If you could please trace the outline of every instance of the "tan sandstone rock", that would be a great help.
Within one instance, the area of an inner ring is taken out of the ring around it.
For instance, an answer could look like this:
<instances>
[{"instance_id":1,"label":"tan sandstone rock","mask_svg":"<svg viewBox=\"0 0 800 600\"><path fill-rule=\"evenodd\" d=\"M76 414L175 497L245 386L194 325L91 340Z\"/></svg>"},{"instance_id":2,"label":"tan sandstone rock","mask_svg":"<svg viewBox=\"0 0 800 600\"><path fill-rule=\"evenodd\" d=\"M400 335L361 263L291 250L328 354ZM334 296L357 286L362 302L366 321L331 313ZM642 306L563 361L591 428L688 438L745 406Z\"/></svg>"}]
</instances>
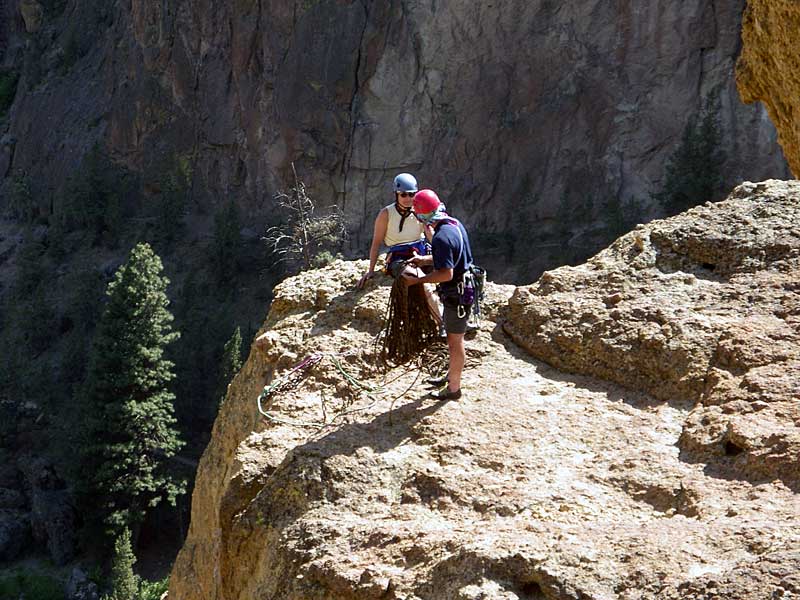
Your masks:
<instances>
[{"instance_id":1,"label":"tan sandstone rock","mask_svg":"<svg viewBox=\"0 0 800 600\"><path fill-rule=\"evenodd\" d=\"M779 140L791 169L795 174L800 173L800 127L796 116L800 106L800 54L797 43L797 33L800 28L800 4L795 0L749 0L743 17L742 30L743 49L737 64L736 80L740 94L744 102L761 101L766 105L771 119L779 133Z\"/></svg>"},{"instance_id":2,"label":"tan sandstone rock","mask_svg":"<svg viewBox=\"0 0 800 600\"><path fill-rule=\"evenodd\" d=\"M363 291L353 288L367 262L341 262L291 278L278 285L261 340L231 385L198 472L189 535L172 571L170 599L283 600L652 599L790 598L800 592L800 525L798 521L797 372L798 184L769 182L743 185L727 201L645 226L626 236L582 266L549 272L536 285L519 288L489 284L485 326L469 345L462 400L440 404L426 397L419 367L380 370L374 344L388 297L388 281L371 281ZM277 383L306 358L316 359L300 378L264 403L265 417L259 417L256 399L267 382Z\"/></svg>"},{"instance_id":3,"label":"tan sandstone rock","mask_svg":"<svg viewBox=\"0 0 800 600\"><path fill-rule=\"evenodd\" d=\"M800 299L797 292L800 275L800 184L773 181L739 186L725 202L698 207L679 216L640 227L579 267L566 267L545 274L535 285L517 288L509 303L505 330L534 356L564 370L602 377L666 400L684 400L700 403L688 419L679 445L693 457L729 456L732 470L753 480L780 478L795 490L800 486L800 432L796 424L800 419ZM612 295L622 298L609 304Z\"/></svg>"}]
</instances>

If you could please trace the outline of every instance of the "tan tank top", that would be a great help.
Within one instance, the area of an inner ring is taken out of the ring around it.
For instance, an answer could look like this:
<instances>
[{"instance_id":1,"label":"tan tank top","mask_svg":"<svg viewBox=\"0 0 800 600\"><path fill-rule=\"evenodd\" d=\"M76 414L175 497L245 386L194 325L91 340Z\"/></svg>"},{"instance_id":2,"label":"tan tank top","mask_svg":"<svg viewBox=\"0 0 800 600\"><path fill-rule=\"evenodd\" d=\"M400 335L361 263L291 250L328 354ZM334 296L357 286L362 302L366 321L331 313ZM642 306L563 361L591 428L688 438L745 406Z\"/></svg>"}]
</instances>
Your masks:
<instances>
[{"instance_id":1,"label":"tan tank top","mask_svg":"<svg viewBox=\"0 0 800 600\"><path fill-rule=\"evenodd\" d=\"M403 224L403 230L399 231L400 222L402 218L396 209L394 204L386 207L388 218L387 230L384 239L384 244L389 247L399 244L414 242L424 237L424 226L411 213L405 220Z\"/></svg>"}]
</instances>

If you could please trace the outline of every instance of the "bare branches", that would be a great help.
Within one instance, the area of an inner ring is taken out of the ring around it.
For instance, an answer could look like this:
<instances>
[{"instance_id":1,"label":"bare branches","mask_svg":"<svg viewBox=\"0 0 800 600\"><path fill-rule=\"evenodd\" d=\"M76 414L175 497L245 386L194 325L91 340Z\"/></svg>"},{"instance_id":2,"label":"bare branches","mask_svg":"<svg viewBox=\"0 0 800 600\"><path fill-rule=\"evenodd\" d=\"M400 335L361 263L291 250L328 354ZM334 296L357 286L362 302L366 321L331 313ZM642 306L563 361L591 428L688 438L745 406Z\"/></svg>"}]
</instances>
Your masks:
<instances>
[{"instance_id":1,"label":"bare branches","mask_svg":"<svg viewBox=\"0 0 800 600\"><path fill-rule=\"evenodd\" d=\"M286 192L282 191L275 194L274 198L280 211L288 217L283 224L268 228L263 239L266 243L273 257L273 264L284 263L290 267L305 270L321 266L334 259L346 238L347 234L343 212L334 204L325 215L320 216L314 215L316 207L313 200L308 196L305 186L298 178L293 164L294 185Z\"/></svg>"}]
</instances>

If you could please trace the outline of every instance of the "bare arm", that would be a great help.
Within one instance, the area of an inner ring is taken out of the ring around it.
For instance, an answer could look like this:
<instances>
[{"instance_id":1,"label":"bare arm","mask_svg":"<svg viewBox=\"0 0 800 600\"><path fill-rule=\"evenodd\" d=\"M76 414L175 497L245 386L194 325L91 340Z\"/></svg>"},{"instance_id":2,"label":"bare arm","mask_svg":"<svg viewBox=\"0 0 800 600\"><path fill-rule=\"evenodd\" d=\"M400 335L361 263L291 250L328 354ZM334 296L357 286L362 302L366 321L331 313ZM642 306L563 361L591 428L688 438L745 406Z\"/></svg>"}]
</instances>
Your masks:
<instances>
[{"instance_id":1,"label":"bare arm","mask_svg":"<svg viewBox=\"0 0 800 600\"><path fill-rule=\"evenodd\" d=\"M450 281L453 279L453 268L445 268L443 269L437 269L425 276L420 278L415 277L404 274L403 276L408 285L412 285L422 283L440 283Z\"/></svg>"},{"instance_id":2,"label":"bare arm","mask_svg":"<svg viewBox=\"0 0 800 600\"><path fill-rule=\"evenodd\" d=\"M363 286L367 279L373 276L376 263L377 262L378 252L387 232L388 224L388 213L384 207L378 214L375 220L374 227L373 236L369 254L370 262L369 269L362 277L358 284L359 288Z\"/></svg>"}]
</instances>

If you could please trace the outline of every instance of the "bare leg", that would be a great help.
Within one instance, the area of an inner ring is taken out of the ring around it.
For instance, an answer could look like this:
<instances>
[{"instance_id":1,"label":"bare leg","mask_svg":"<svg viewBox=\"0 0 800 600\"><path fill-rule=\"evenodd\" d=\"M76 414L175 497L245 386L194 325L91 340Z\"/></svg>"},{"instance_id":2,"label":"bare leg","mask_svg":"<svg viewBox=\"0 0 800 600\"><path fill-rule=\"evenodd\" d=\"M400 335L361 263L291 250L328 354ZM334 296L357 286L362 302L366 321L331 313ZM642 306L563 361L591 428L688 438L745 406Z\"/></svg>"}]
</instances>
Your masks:
<instances>
[{"instance_id":1,"label":"bare leg","mask_svg":"<svg viewBox=\"0 0 800 600\"><path fill-rule=\"evenodd\" d=\"M430 288L427 284L423 284L425 290L425 294L428 301L429 308L436 319L437 323L441 326L442 322L442 308L438 300L434 295Z\"/></svg>"},{"instance_id":2,"label":"bare leg","mask_svg":"<svg viewBox=\"0 0 800 600\"><path fill-rule=\"evenodd\" d=\"M466 356L464 342L464 334L447 333L447 338L449 354L449 374L448 390L452 392L460 391L461 385L461 376L465 364Z\"/></svg>"}]
</instances>

